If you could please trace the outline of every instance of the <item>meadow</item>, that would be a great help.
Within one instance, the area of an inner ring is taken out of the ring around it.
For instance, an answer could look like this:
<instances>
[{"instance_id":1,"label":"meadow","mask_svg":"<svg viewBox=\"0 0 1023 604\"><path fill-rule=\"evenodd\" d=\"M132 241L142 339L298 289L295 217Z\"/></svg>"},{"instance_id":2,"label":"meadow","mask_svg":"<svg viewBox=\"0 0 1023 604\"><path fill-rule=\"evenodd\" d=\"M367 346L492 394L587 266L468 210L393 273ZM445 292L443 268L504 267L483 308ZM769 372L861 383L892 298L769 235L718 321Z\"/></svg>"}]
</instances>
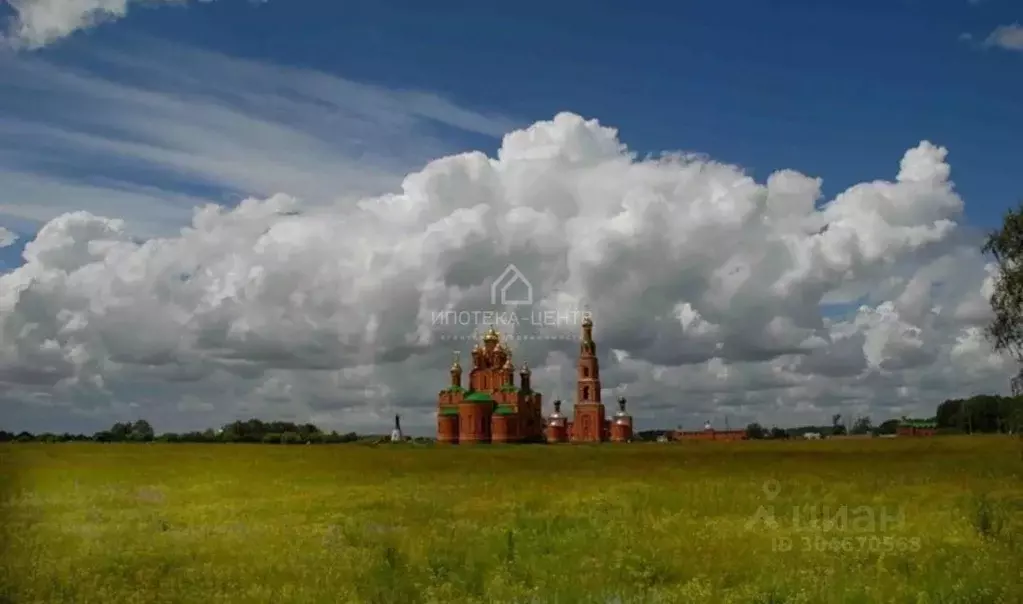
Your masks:
<instances>
[{"instance_id":1,"label":"meadow","mask_svg":"<svg viewBox=\"0 0 1023 604\"><path fill-rule=\"evenodd\" d=\"M0 603L94 603L443 602L695 602L854 603L1023 602L1023 458L1019 439L992 436L819 441L450 448L399 444L314 446L131 444L0 444L1 534Z\"/></svg>"}]
</instances>

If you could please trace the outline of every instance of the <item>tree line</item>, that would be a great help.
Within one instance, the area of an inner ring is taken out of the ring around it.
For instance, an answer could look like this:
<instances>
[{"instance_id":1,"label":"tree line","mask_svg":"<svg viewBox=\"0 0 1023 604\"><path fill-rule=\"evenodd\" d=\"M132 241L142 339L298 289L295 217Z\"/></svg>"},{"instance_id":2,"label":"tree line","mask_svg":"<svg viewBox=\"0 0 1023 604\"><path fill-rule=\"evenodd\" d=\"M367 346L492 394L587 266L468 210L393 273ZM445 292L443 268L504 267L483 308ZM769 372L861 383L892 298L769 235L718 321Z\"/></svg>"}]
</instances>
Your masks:
<instances>
[{"instance_id":1,"label":"tree line","mask_svg":"<svg viewBox=\"0 0 1023 604\"><path fill-rule=\"evenodd\" d=\"M385 437L374 435L360 435L355 432L341 433L335 431L325 432L312 423L299 424L292 422L273 421L268 422L257 419L231 422L218 429L177 433L171 432L156 434L151 424L145 418L132 422L118 422L108 429L97 432L91 435L66 433L43 433L35 434L25 431L16 433L0 430L0 442L99 442L104 443L127 442L204 443L320 444L332 444L379 441Z\"/></svg>"},{"instance_id":2,"label":"tree line","mask_svg":"<svg viewBox=\"0 0 1023 604\"><path fill-rule=\"evenodd\" d=\"M995 395L979 395L964 399L948 399L938 405L934 415L930 420L934 421L938 432L947 434L998 433L1019 434L1023 429L1023 397L1011 397ZM843 422L840 413L832 416L832 424L819 426L810 425L784 429L775 427L768 429L757 423L750 424L746 429L751 439L759 439L800 437L808 433L817 433L824 437L850 435L871 435L878 436L895 434L902 419L889 419L875 426L868 416L855 417L851 423Z\"/></svg>"},{"instance_id":3,"label":"tree line","mask_svg":"<svg viewBox=\"0 0 1023 604\"><path fill-rule=\"evenodd\" d=\"M156 433L148 421L141 419L133 422L118 422L108 429L90 435L65 433L16 433L0 430L0 442L102 442L229 443L294 444L331 444L387 441L390 437L379 435L360 435L355 432L342 433L323 431L314 424L252 419L225 424L219 429L178 433ZM994 395L978 395L967 399L949 399L939 404L933 417L940 433L1023 433L1023 397L1009 397ZM789 428L765 427L755 422L745 428L751 439L775 439L798 438L807 433L818 433L824 437L847 435L894 435L901 420L892 418L875 426L869 417L856 417L850 422L843 422L840 413L832 417L832 425L809 425ZM671 432L666 430L638 431L634 440L654 440ZM415 442L432 442L433 438L415 438Z\"/></svg>"}]
</instances>

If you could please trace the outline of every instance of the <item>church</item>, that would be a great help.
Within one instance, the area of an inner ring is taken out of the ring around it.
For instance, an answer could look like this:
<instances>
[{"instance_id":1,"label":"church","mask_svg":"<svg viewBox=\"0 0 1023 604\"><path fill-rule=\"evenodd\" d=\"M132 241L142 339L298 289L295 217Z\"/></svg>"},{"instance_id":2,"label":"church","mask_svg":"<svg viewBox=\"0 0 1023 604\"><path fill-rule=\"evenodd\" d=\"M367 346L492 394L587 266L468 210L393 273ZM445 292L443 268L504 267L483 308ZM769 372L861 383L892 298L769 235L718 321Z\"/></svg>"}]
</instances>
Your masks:
<instances>
[{"instance_id":1,"label":"church","mask_svg":"<svg viewBox=\"0 0 1023 604\"><path fill-rule=\"evenodd\" d=\"M625 412L625 398L618 398L619 410L613 418L606 417L602 400L596 346L592 338L592 320L588 317L583 318L573 420L561 414L561 401L554 401L554 412L546 419L542 413L542 394L532 389L530 368L524 362L519 371L519 384L515 383L516 368L512 358L512 352L496 330L490 328L472 350L472 365L467 386L462 385L462 369L457 352L450 370L450 384L438 396L437 441L445 444L599 442L626 442L632 439L632 418Z\"/></svg>"}]
</instances>

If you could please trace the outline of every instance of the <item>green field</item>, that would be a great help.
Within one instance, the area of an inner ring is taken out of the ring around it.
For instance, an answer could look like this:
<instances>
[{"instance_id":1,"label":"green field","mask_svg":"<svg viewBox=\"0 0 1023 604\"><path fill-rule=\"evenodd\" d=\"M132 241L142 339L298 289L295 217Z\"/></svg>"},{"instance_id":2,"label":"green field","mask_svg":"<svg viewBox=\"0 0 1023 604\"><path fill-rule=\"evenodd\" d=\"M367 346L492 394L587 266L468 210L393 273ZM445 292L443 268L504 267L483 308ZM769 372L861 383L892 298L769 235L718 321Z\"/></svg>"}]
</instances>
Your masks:
<instances>
[{"instance_id":1,"label":"green field","mask_svg":"<svg viewBox=\"0 0 1023 604\"><path fill-rule=\"evenodd\" d=\"M1020 442L1004 436L827 441L450 448L399 445L361 446L14 444L0 446L3 533L0 602L78 603L333 602L703 602L1023 602L1023 461Z\"/></svg>"}]
</instances>

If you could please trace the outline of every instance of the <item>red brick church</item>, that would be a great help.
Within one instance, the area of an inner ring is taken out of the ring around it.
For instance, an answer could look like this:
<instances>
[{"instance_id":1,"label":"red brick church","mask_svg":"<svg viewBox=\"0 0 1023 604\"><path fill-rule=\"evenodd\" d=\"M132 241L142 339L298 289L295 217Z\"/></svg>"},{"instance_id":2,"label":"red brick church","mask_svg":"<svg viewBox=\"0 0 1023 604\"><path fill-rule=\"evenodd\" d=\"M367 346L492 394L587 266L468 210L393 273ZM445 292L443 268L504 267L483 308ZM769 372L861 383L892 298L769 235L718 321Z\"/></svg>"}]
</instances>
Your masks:
<instances>
[{"instance_id":1,"label":"red brick church","mask_svg":"<svg viewBox=\"0 0 1023 604\"><path fill-rule=\"evenodd\" d=\"M510 350L492 327L472 349L473 367L469 374L468 387L462 387L462 370L457 354L450 370L451 384L438 395L438 442L450 444L558 442L624 442L632 439L632 418L625 411L625 398L619 398L620 409L613 418L606 417L602 400L596 346L592 338L592 320L588 317L583 319L573 420L561 415L561 401L554 401L555 412L546 420L542 413L542 395L532 389L530 369L524 362L519 370L520 384L515 384L515 368Z\"/></svg>"}]
</instances>

